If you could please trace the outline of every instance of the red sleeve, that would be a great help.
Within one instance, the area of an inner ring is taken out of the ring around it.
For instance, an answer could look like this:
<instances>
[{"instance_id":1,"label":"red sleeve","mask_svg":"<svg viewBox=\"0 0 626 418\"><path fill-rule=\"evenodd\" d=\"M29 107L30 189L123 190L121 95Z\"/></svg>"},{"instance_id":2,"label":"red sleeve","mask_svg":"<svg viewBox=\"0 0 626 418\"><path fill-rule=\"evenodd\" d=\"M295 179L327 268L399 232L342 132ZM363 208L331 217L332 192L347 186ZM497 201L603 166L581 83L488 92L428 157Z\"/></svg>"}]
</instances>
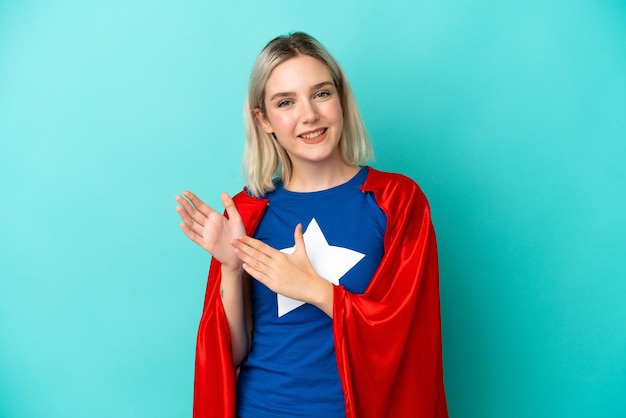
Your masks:
<instances>
[{"instance_id":1,"label":"red sleeve","mask_svg":"<svg viewBox=\"0 0 626 418\"><path fill-rule=\"evenodd\" d=\"M437 248L428 204L425 197L417 185L406 177L373 172L364 186L365 191L370 185L379 205L387 215L387 229L385 237L385 254L365 293L360 295L350 293L340 286L335 286L333 322L337 363L344 390L347 418L413 417L420 418L448 417L443 380Z\"/></svg>"},{"instance_id":2,"label":"red sleeve","mask_svg":"<svg viewBox=\"0 0 626 418\"><path fill-rule=\"evenodd\" d=\"M213 258L210 265L203 311L199 326L197 339L195 369L193 413L193 418L233 418L235 414L236 375L232 357L231 341L230 334L226 317L219 293L221 278L221 264ZM242 218L248 234L252 234L261 218L266 206L266 200L254 199L245 192L241 192L233 198Z\"/></svg>"}]
</instances>

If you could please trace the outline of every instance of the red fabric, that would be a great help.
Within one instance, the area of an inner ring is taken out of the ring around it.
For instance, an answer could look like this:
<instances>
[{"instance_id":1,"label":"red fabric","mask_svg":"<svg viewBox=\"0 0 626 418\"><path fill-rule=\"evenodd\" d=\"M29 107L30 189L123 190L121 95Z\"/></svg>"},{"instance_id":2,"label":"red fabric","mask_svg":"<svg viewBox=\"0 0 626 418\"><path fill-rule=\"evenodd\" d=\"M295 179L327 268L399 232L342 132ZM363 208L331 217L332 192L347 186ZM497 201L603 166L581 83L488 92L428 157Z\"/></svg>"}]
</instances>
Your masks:
<instances>
[{"instance_id":1,"label":"red fabric","mask_svg":"<svg viewBox=\"0 0 626 418\"><path fill-rule=\"evenodd\" d=\"M339 285L334 288L333 328L338 368L344 391L347 418L384 418L388 417L435 418L448 417L443 378L437 249L427 200L417 185L411 180L401 175L381 172L370 168L363 190L373 192L378 204L387 215L387 229L384 242L385 254L364 295L352 294ZM219 293L221 275L219 261L211 261L203 314L199 325L196 359L193 418L233 418L235 413L236 377L232 361L230 335ZM242 191L234 199L248 233L253 234L264 212L268 201L254 198Z\"/></svg>"}]
</instances>

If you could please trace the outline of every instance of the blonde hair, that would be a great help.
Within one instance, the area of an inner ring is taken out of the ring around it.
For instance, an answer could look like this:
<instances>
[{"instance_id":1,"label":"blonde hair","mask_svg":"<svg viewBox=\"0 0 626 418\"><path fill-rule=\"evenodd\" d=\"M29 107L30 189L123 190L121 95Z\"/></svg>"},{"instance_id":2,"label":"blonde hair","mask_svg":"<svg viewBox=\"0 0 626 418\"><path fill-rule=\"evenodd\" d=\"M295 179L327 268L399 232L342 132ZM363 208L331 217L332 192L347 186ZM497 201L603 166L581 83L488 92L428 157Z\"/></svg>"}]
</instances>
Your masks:
<instances>
[{"instance_id":1,"label":"blonde hair","mask_svg":"<svg viewBox=\"0 0 626 418\"><path fill-rule=\"evenodd\" d=\"M343 158L347 163L355 165L365 163L373 157L372 147L361 117L352 91L343 70L322 44L309 35L301 32L296 32L288 35L276 37L265 46L255 61L249 81L248 92L244 108L244 116L246 139L243 162L244 175L247 180L247 186L252 195L259 197L275 189L275 180L281 180L288 183L292 173L291 162L287 153L271 134L265 132L256 117L256 111L265 115L265 85L275 67L292 58L302 55L310 56L327 65L339 95L344 121L342 134L339 145Z\"/></svg>"}]
</instances>

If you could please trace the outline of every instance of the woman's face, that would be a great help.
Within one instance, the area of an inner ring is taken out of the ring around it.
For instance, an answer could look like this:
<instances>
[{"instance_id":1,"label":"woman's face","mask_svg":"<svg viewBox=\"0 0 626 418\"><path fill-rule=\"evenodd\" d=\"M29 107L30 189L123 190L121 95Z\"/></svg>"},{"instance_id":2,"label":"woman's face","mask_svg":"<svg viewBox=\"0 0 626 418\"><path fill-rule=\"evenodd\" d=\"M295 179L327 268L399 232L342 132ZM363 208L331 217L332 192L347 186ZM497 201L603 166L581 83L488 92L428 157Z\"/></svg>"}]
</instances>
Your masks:
<instances>
[{"instance_id":1,"label":"woman's face","mask_svg":"<svg viewBox=\"0 0 626 418\"><path fill-rule=\"evenodd\" d=\"M300 164L343 162L338 145L343 131L343 117L339 96L329 70L325 64L310 56L302 55L290 59L275 67L265 85L265 115L258 111L257 118L267 133L272 133L287 152L295 169Z\"/></svg>"}]
</instances>

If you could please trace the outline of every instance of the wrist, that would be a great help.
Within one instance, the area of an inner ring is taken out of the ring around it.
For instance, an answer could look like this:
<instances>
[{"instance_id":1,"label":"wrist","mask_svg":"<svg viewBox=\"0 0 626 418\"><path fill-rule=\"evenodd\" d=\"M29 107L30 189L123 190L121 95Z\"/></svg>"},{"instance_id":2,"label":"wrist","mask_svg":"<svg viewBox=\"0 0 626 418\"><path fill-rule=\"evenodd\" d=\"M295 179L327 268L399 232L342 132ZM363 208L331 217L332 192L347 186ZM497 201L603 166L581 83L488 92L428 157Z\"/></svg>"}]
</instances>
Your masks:
<instances>
[{"instance_id":1,"label":"wrist","mask_svg":"<svg viewBox=\"0 0 626 418\"><path fill-rule=\"evenodd\" d=\"M243 270L241 263L237 264L239 265L233 266L232 266L224 264L221 265L221 272L223 277L234 277L232 276L240 277L242 276Z\"/></svg>"},{"instance_id":2,"label":"wrist","mask_svg":"<svg viewBox=\"0 0 626 418\"><path fill-rule=\"evenodd\" d=\"M332 318L332 314L334 294L334 285L330 282L325 279L321 278L312 295L311 303L326 313Z\"/></svg>"}]
</instances>

